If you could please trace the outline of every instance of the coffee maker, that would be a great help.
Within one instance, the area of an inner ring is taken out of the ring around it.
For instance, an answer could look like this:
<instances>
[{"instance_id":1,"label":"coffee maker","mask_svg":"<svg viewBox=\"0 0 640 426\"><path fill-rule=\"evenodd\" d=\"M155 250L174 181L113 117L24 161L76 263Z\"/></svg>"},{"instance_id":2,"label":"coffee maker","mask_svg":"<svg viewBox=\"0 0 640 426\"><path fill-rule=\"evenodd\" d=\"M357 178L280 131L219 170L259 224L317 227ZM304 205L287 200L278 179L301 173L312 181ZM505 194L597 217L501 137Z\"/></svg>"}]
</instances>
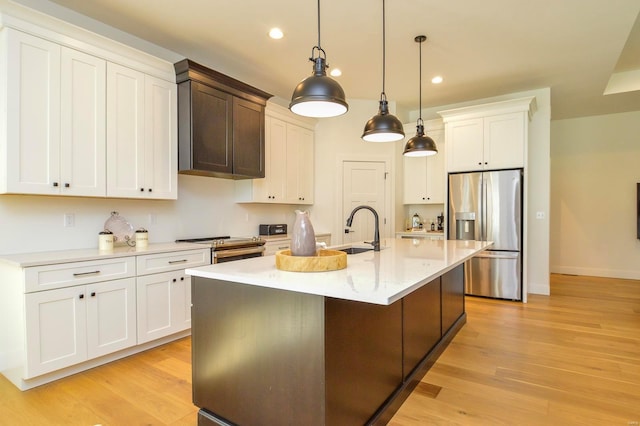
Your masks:
<instances>
[{"instance_id":1,"label":"coffee maker","mask_svg":"<svg viewBox=\"0 0 640 426\"><path fill-rule=\"evenodd\" d=\"M444 220L444 216L442 212L441 214L437 216L437 230L439 231L443 231Z\"/></svg>"}]
</instances>

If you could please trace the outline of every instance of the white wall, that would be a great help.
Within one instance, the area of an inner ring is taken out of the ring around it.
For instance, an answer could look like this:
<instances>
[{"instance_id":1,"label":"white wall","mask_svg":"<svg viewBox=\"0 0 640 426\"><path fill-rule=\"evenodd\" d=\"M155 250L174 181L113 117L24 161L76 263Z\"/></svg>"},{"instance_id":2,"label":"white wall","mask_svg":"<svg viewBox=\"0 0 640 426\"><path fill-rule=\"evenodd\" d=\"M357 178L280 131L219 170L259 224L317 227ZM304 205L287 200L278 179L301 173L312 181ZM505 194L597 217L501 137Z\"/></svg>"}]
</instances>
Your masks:
<instances>
[{"instance_id":1,"label":"white wall","mask_svg":"<svg viewBox=\"0 0 640 426\"><path fill-rule=\"evenodd\" d=\"M640 241L636 238L637 214L636 185L640 180L640 111L626 113L552 121L551 172L552 187L551 194L551 272L621 278L640 279Z\"/></svg>"},{"instance_id":2,"label":"white wall","mask_svg":"<svg viewBox=\"0 0 640 426\"><path fill-rule=\"evenodd\" d=\"M341 214L342 196L341 168L343 160L366 161L388 161L391 166L388 177L391 181L391 201L396 199L396 185L401 174L395 165L398 152L402 152L403 146L400 142L394 143L373 143L362 141L361 136L367 120L377 113L379 100L366 100L348 99L349 111L344 115L336 117L319 119L316 126L315 139L315 204L312 209L311 218L315 228L328 229L332 234L332 243L337 244L342 241L346 218ZM392 202L392 217L388 218L390 224L395 224L396 204ZM395 103L389 102L389 108L392 113L395 109ZM391 233L396 230L390 225Z\"/></svg>"},{"instance_id":3,"label":"white wall","mask_svg":"<svg viewBox=\"0 0 640 426\"><path fill-rule=\"evenodd\" d=\"M143 227L148 228L150 243L173 241L178 238L216 236L222 235L247 236L257 235L260 223L286 223L291 227L295 218L295 209L301 206L284 205L235 204L234 199L235 184L234 180L178 175L179 197L177 201L156 201L94 198L0 195L0 254L97 247L98 235L112 211L117 211L136 228ZM74 213L76 226L66 228L62 225L64 213ZM315 227L316 233L328 231ZM155 216L155 224L150 219L150 215Z\"/></svg>"}]
</instances>

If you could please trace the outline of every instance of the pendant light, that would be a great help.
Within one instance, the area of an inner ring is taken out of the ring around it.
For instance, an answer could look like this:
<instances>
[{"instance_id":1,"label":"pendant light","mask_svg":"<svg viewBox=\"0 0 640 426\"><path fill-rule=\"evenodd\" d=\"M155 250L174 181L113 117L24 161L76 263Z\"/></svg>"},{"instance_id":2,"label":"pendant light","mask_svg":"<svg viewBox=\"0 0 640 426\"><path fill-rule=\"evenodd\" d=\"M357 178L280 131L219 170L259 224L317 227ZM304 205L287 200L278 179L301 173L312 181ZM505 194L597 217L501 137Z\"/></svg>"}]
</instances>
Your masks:
<instances>
[{"instance_id":1,"label":"pendant light","mask_svg":"<svg viewBox=\"0 0 640 426\"><path fill-rule=\"evenodd\" d=\"M318 0L318 44L312 48L310 61L314 62L312 75L306 78L299 83L294 90L289 108L293 113L304 116L320 118L321 117L331 117L341 115L347 112L348 108L345 98L345 93L338 83L326 75L326 68L328 68L326 61L326 52L321 48L320 37L320 0Z\"/></svg>"},{"instance_id":2,"label":"pendant light","mask_svg":"<svg viewBox=\"0 0 640 426\"><path fill-rule=\"evenodd\" d=\"M424 134L424 124L421 116L422 112L421 96L422 92L422 87L421 82L422 78L422 58L421 60L422 43L428 38L424 35L420 35L415 37L414 41L420 43L420 60L419 71L420 75L419 96L419 117L417 121L417 130L416 135L407 141L404 150L403 155L413 157L428 156L437 154L437 148L434 140Z\"/></svg>"},{"instance_id":3,"label":"pendant light","mask_svg":"<svg viewBox=\"0 0 640 426\"><path fill-rule=\"evenodd\" d=\"M385 87L386 45L385 28L385 0L383 0L383 28L382 32L383 36L383 58L382 87L381 98L380 98L378 114L369 119L364 128L362 139L369 142L390 142L399 140L405 137L402 124L398 118L388 112L388 103L386 98Z\"/></svg>"}]
</instances>

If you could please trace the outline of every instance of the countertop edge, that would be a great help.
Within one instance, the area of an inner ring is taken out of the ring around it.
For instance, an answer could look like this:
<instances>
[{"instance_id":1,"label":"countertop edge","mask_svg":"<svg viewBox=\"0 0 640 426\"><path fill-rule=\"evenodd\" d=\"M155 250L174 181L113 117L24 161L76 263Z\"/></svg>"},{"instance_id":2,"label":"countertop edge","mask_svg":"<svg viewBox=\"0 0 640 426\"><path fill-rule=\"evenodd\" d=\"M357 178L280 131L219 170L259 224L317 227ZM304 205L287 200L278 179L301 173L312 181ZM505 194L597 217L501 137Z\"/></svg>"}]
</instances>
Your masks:
<instances>
[{"instance_id":1,"label":"countertop edge","mask_svg":"<svg viewBox=\"0 0 640 426\"><path fill-rule=\"evenodd\" d=\"M23 268L48 265L62 263L67 263L110 259L135 256L171 252L176 252L186 250L209 249L201 244L187 243L171 243L158 243L150 244L144 248L140 248L125 246L120 246L108 251L101 251L96 248L76 249L69 250L49 251L0 255L0 262L10 266Z\"/></svg>"}]
</instances>

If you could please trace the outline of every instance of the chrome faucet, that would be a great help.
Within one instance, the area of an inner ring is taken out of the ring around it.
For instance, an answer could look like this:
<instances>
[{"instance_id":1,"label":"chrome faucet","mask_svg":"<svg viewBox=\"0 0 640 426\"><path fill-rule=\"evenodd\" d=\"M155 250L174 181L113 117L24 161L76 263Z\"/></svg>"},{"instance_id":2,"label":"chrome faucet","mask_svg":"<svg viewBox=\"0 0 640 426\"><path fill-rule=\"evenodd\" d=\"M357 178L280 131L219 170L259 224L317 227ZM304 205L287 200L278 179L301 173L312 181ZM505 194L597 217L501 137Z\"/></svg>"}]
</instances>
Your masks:
<instances>
[{"instance_id":1,"label":"chrome faucet","mask_svg":"<svg viewBox=\"0 0 640 426\"><path fill-rule=\"evenodd\" d=\"M365 205L361 205L354 208L346 222L346 227L351 227L353 221L354 215L358 210L365 209L369 210L373 213L375 221L374 240L371 242L364 242L372 245L375 251L380 251L379 223L379 218L376 210L369 206Z\"/></svg>"}]
</instances>

